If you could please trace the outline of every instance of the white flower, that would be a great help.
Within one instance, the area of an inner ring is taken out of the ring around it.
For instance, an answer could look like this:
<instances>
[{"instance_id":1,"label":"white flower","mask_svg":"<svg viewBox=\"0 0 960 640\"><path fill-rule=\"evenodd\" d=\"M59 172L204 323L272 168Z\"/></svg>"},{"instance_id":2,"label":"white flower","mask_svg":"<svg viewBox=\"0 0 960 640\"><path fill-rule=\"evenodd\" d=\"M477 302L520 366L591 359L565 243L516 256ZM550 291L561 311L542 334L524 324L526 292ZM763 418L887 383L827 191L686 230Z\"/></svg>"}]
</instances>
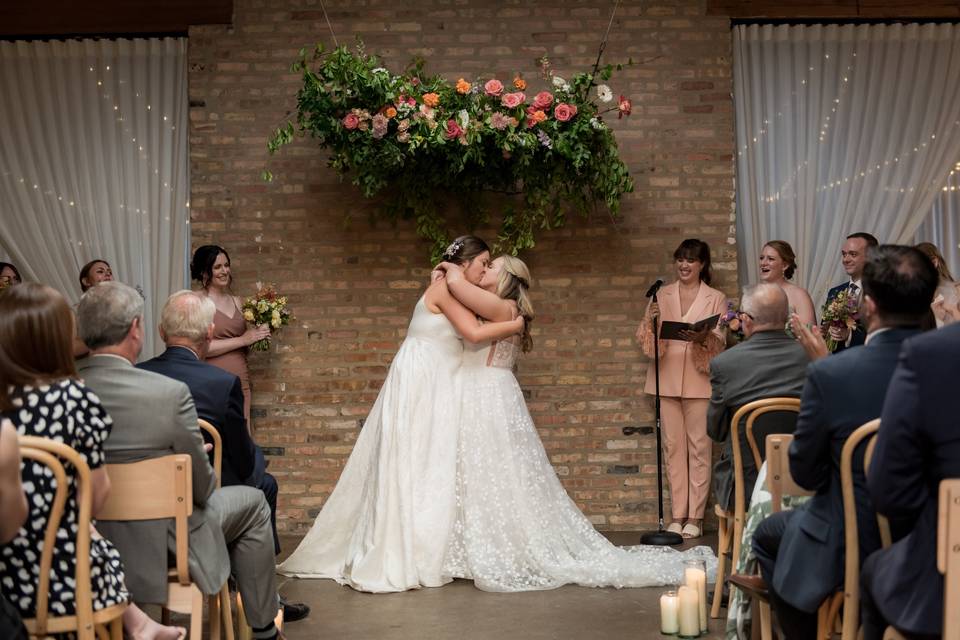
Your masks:
<instances>
[{"instance_id":1,"label":"white flower","mask_svg":"<svg viewBox=\"0 0 960 640\"><path fill-rule=\"evenodd\" d=\"M609 85L602 84L597 86L597 93L598 97L601 101L606 103L611 101L613 99L613 95Z\"/></svg>"},{"instance_id":2,"label":"white flower","mask_svg":"<svg viewBox=\"0 0 960 640\"><path fill-rule=\"evenodd\" d=\"M468 128L469 124L469 113L465 110L459 110L457 120L459 125L464 131Z\"/></svg>"},{"instance_id":3,"label":"white flower","mask_svg":"<svg viewBox=\"0 0 960 640\"><path fill-rule=\"evenodd\" d=\"M373 73L388 73L387 69L381 67L377 67L372 70Z\"/></svg>"},{"instance_id":4,"label":"white flower","mask_svg":"<svg viewBox=\"0 0 960 640\"><path fill-rule=\"evenodd\" d=\"M559 76L553 76L552 80L554 87L559 88L563 88L565 85L568 86L566 80Z\"/></svg>"},{"instance_id":5,"label":"white flower","mask_svg":"<svg viewBox=\"0 0 960 640\"><path fill-rule=\"evenodd\" d=\"M565 83L560 87L561 91L569 93L571 90L571 86L567 83Z\"/></svg>"},{"instance_id":6,"label":"white flower","mask_svg":"<svg viewBox=\"0 0 960 640\"><path fill-rule=\"evenodd\" d=\"M596 117L592 117L589 122L594 129L598 130L602 130L605 126L603 122Z\"/></svg>"}]
</instances>

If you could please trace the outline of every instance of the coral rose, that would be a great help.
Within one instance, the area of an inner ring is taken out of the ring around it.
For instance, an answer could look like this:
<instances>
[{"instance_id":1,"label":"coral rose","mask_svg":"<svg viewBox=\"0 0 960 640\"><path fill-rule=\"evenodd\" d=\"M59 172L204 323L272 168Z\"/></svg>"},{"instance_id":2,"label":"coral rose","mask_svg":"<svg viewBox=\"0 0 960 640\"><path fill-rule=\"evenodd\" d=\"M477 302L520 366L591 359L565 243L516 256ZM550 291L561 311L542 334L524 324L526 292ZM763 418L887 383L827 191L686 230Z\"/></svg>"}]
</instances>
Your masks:
<instances>
[{"instance_id":1,"label":"coral rose","mask_svg":"<svg viewBox=\"0 0 960 640\"><path fill-rule=\"evenodd\" d=\"M428 106L433 108L438 106L440 101L438 93L427 93L423 95L423 100L424 104Z\"/></svg>"},{"instance_id":2,"label":"coral rose","mask_svg":"<svg viewBox=\"0 0 960 640\"><path fill-rule=\"evenodd\" d=\"M553 102L553 96L550 92L542 91L535 96L532 106L539 110L546 110Z\"/></svg>"},{"instance_id":3,"label":"coral rose","mask_svg":"<svg viewBox=\"0 0 960 640\"><path fill-rule=\"evenodd\" d=\"M446 132L445 134L447 139L453 139L462 136L464 132L455 119L450 119L447 121Z\"/></svg>"},{"instance_id":4,"label":"coral rose","mask_svg":"<svg viewBox=\"0 0 960 640\"><path fill-rule=\"evenodd\" d=\"M462 94L466 94L470 92L471 88L471 84L467 82L462 78L459 78L456 84L456 89L458 93Z\"/></svg>"},{"instance_id":5,"label":"coral rose","mask_svg":"<svg viewBox=\"0 0 960 640\"><path fill-rule=\"evenodd\" d=\"M502 93L504 88L502 83L498 80L494 79L490 79L484 86L484 90L487 95L493 97L499 97Z\"/></svg>"},{"instance_id":6,"label":"coral rose","mask_svg":"<svg viewBox=\"0 0 960 640\"><path fill-rule=\"evenodd\" d=\"M526 97L524 93L520 92L515 92L513 93L507 93L502 97L501 102L506 108L516 108L524 102Z\"/></svg>"},{"instance_id":7,"label":"coral rose","mask_svg":"<svg viewBox=\"0 0 960 640\"><path fill-rule=\"evenodd\" d=\"M356 129L360 125L360 120L359 116L353 113L350 113L345 116L342 121L343 126L347 129L350 130Z\"/></svg>"},{"instance_id":8,"label":"coral rose","mask_svg":"<svg viewBox=\"0 0 960 640\"><path fill-rule=\"evenodd\" d=\"M619 112L618 119L625 115L630 115L632 110L632 102L628 99L621 95L619 98L619 102L618 106Z\"/></svg>"},{"instance_id":9,"label":"coral rose","mask_svg":"<svg viewBox=\"0 0 960 640\"><path fill-rule=\"evenodd\" d=\"M526 81L522 77L518 76L514 78L513 83L514 86L517 90L522 91L526 89L527 85Z\"/></svg>"},{"instance_id":10,"label":"coral rose","mask_svg":"<svg viewBox=\"0 0 960 640\"><path fill-rule=\"evenodd\" d=\"M554 109L554 115L557 120L563 122L569 121L577 112L577 108L575 105L571 105L564 103L558 103Z\"/></svg>"},{"instance_id":11,"label":"coral rose","mask_svg":"<svg viewBox=\"0 0 960 640\"><path fill-rule=\"evenodd\" d=\"M384 112L387 118L393 119L392 118L396 117L397 113L397 112L396 108L392 107L387 107Z\"/></svg>"}]
</instances>

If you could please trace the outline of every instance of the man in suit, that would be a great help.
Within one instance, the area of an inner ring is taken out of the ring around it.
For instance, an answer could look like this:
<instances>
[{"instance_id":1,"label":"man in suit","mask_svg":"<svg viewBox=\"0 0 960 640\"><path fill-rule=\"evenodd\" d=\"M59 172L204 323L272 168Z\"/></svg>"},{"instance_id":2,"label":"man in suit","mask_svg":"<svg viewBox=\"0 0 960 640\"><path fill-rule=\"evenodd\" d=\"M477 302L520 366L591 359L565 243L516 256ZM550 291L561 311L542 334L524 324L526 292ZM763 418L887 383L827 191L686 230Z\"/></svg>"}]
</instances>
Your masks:
<instances>
[{"instance_id":1,"label":"man in suit","mask_svg":"<svg viewBox=\"0 0 960 640\"><path fill-rule=\"evenodd\" d=\"M868 252L878 246L878 241L873 235L863 232L857 232L848 236L841 250L842 265L849 278L848 282L835 286L828 291L826 302L821 312L821 319L827 308L840 292L847 291L851 298L861 299L863 294L862 275ZM850 347L862 345L865 340L867 332L866 327L861 316L852 331L845 327L821 326L825 336L832 338L838 345L834 352L838 352Z\"/></svg>"},{"instance_id":2,"label":"man in suit","mask_svg":"<svg viewBox=\"0 0 960 640\"><path fill-rule=\"evenodd\" d=\"M754 534L753 546L775 612L786 638L808 639L816 636L816 608L842 584L844 560L843 510L839 463L844 440L859 426L879 416L902 342L919 333L919 324L929 308L939 277L928 258L912 247L886 245L870 253L863 272L863 309L869 334L864 345L810 364L801 399L801 409L789 454L791 474L798 485L816 493L811 500L800 508L772 515L761 523ZM863 447L854 458L854 486L862 558L880 547L879 532L862 471Z\"/></svg>"},{"instance_id":3,"label":"man in suit","mask_svg":"<svg viewBox=\"0 0 960 640\"><path fill-rule=\"evenodd\" d=\"M79 332L91 355L79 363L79 374L97 395L113 420L113 428L104 446L108 464L122 464L181 452L191 455L194 509L189 521L189 564L191 576L204 594L216 594L230 574L234 574L255 639L278 638L274 618L279 610L269 509L262 492L247 486L216 488L216 476L210 464L197 423L197 414L188 387L180 382L133 366L143 346L143 298L133 289L116 281L95 286L85 293L77 309ZM116 545L124 562L127 584L136 602L161 603L166 599L168 553L175 549L173 521L100 521L97 528Z\"/></svg>"},{"instance_id":4,"label":"man in suit","mask_svg":"<svg viewBox=\"0 0 960 640\"><path fill-rule=\"evenodd\" d=\"M779 286L765 283L746 288L742 296L740 317L747 340L715 356L710 363L711 387L712 393L707 415L707 433L713 440L723 444L721 455L714 467L714 488L718 503L725 509L733 509L734 475L732 445L729 431L731 418L741 406L759 399L778 396L799 397L802 391L808 359L802 347L784 332L789 310L788 298ZM761 416L754 425L761 447L766 433L793 432L795 424L795 414L772 413ZM741 424L739 430L745 482L745 495L749 501L758 472Z\"/></svg>"},{"instance_id":5,"label":"man in suit","mask_svg":"<svg viewBox=\"0 0 960 640\"><path fill-rule=\"evenodd\" d=\"M861 573L864 634L865 640L880 640L888 623L912 638L937 638L941 637L944 614L943 578L936 568L936 558L939 482L944 479L960 477L960 443L956 403L953 397L960 379L960 324L954 324L905 342L884 403L879 434L868 478L870 495L877 510L890 518L895 540L891 547L877 551L866 560Z\"/></svg>"}]
</instances>

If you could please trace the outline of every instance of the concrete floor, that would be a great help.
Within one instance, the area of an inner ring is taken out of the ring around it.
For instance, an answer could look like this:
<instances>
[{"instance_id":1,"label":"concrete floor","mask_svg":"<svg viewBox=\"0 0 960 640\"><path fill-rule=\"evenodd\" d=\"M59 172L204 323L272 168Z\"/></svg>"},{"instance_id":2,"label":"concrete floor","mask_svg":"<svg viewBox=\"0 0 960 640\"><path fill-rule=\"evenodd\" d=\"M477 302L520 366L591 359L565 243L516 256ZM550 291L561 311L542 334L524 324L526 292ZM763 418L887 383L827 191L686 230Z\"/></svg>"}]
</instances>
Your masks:
<instances>
[{"instance_id":1,"label":"concrete floor","mask_svg":"<svg viewBox=\"0 0 960 640\"><path fill-rule=\"evenodd\" d=\"M282 593L290 600L306 602L313 608L309 618L285 626L285 634L289 640L342 639L431 640L507 640L517 638L532 640L577 638L662 639L659 629L659 596L666 588L621 589L598 589L570 586L551 591L504 594L487 593L476 589L470 581L458 580L444 587L393 594L362 594L329 580L296 580L280 576L278 584ZM608 536L618 544L636 544L640 540L636 533L615 533ZM710 620L711 632L703 638L722 638L723 620ZM717 547L714 535L701 538L698 543ZM289 553L296 547L296 539L284 540L283 548Z\"/></svg>"}]
</instances>

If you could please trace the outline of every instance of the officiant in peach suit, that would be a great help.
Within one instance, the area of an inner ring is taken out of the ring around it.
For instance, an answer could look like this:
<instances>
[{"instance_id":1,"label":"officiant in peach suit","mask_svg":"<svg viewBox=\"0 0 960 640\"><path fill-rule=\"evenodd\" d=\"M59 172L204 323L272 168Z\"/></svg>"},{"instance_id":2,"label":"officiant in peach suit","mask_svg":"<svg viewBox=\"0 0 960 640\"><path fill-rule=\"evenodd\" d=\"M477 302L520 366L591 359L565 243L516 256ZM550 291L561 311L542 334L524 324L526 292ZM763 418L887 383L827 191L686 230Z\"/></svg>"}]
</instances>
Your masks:
<instances>
[{"instance_id":1,"label":"officiant in peach suit","mask_svg":"<svg viewBox=\"0 0 960 640\"><path fill-rule=\"evenodd\" d=\"M706 432L706 417L711 391L709 375L709 360L724 348L725 339L717 326L697 332L688 331L682 336L688 340L660 340L660 373L661 423L665 446L666 468L670 486L672 521L667 529L689 538L701 537L705 509L709 491L712 443ZM710 250L706 243L696 239L685 239L674 252L677 280L661 288L658 294L658 304L650 304L637 334L644 352L651 360L646 377L645 394L656 394L652 317L659 314L660 322L669 321L692 323L726 312L727 300L724 294L711 287Z\"/></svg>"}]
</instances>

